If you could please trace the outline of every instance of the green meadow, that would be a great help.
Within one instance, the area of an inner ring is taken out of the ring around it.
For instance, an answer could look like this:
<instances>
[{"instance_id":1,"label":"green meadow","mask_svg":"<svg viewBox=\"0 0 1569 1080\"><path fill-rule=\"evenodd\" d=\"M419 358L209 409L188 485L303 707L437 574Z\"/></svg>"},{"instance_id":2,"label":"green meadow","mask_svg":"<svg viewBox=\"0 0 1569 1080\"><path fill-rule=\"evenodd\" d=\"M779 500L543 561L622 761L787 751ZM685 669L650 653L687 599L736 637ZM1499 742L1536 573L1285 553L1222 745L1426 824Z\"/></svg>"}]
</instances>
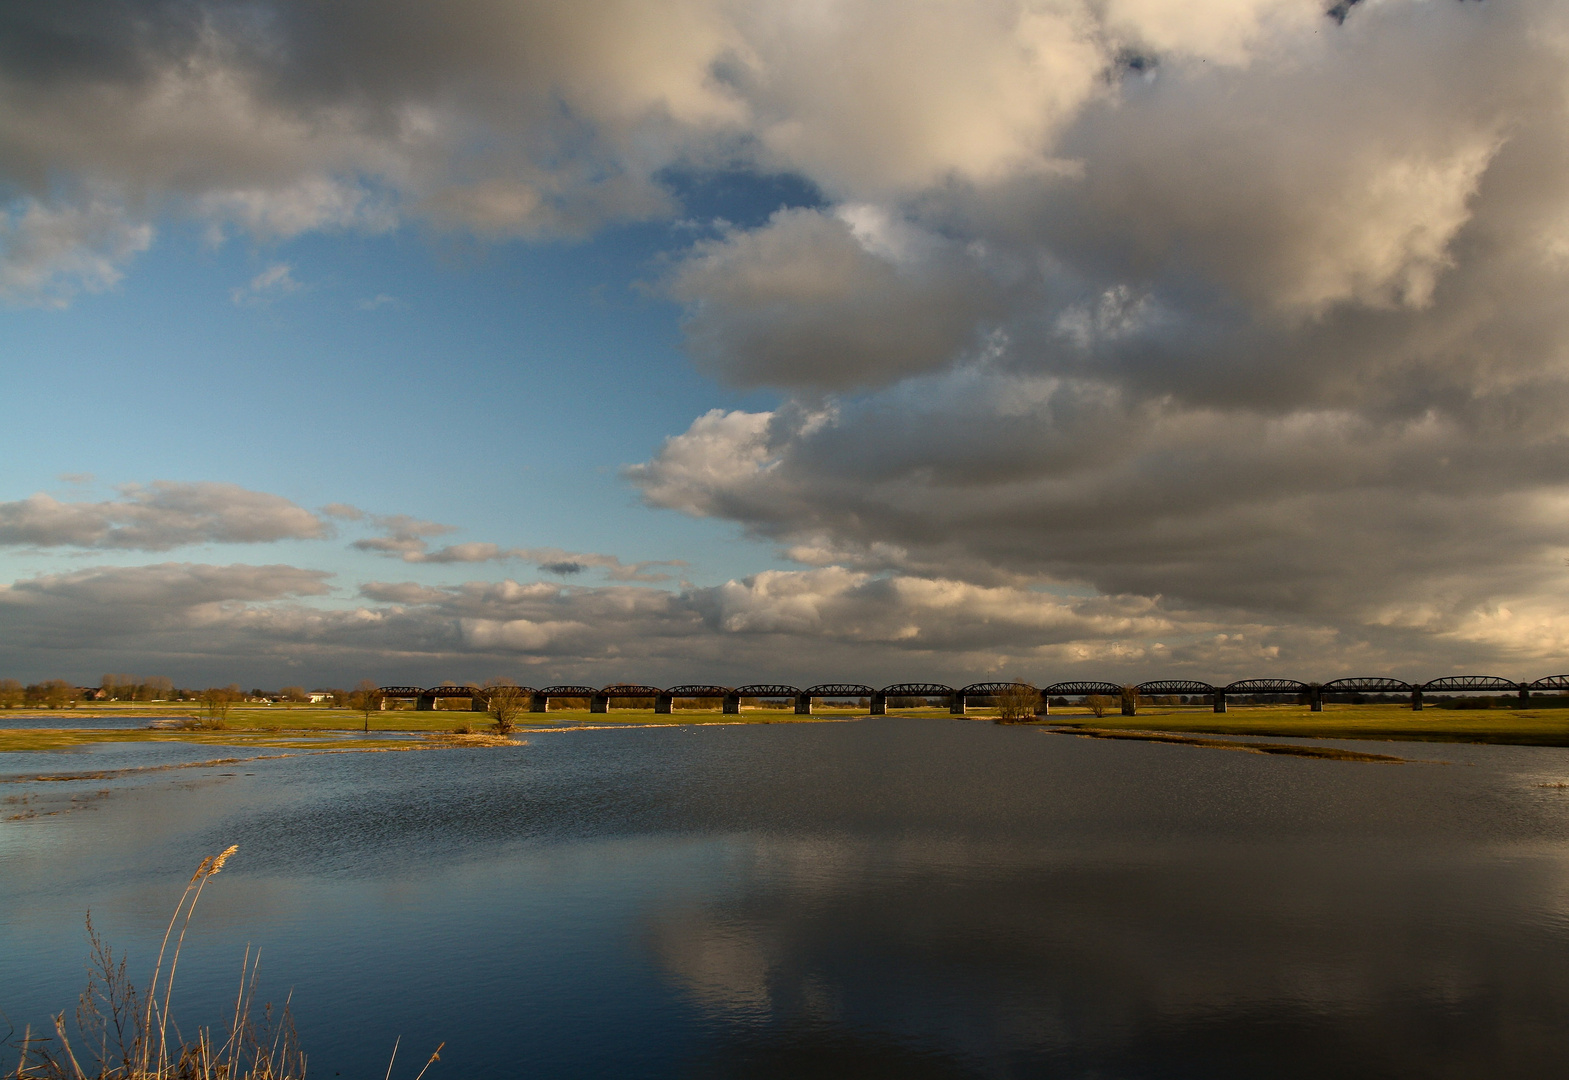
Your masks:
<instances>
[{"instance_id":1,"label":"green meadow","mask_svg":"<svg viewBox=\"0 0 1569 1080\"><path fill-rule=\"evenodd\" d=\"M1221 715L1204 706L1140 707L1137 716L1123 716L1113 711L1098 719L1083 709L1053 709L1053 715L1041 721L1111 730L1137 730L1181 733L1314 738L1434 741L1556 746L1569 746L1569 708L1503 708L1467 710L1430 707L1417 711L1399 704L1357 705L1326 704L1322 713L1312 713L1305 705L1234 706Z\"/></svg>"},{"instance_id":2,"label":"green meadow","mask_svg":"<svg viewBox=\"0 0 1569 1080\"><path fill-rule=\"evenodd\" d=\"M40 728L0 729L0 752L62 750L91 743L138 741L165 741L281 749L411 749L411 736L481 735L493 729L488 714L467 711L398 709L370 713L368 725L363 713L346 709L300 705L238 705L231 708L220 729L94 728L82 720L184 717L204 724L206 715L193 705L90 703L64 711L6 711L2 716L37 719ZM1417 712L1398 704L1328 705L1319 713L1294 705L1235 706L1220 715L1205 706L1141 706L1136 717L1123 716L1114 710L1099 718L1083 706L1058 707L1032 723L1114 730L1314 738L1443 741L1569 746L1569 708L1425 709ZM787 709L750 708L729 716L717 710L683 710L661 715L647 709L612 709L607 714L568 709L518 715L515 734L567 728L833 722L866 716L860 708L819 708L806 717ZM890 709L890 717L948 717L946 708ZM988 722L996 718L994 709L971 709L968 719ZM448 745L449 740L418 739L412 746ZM49 723L65 717L75 721L67 728Z\"/></svg>"}]
</instances>

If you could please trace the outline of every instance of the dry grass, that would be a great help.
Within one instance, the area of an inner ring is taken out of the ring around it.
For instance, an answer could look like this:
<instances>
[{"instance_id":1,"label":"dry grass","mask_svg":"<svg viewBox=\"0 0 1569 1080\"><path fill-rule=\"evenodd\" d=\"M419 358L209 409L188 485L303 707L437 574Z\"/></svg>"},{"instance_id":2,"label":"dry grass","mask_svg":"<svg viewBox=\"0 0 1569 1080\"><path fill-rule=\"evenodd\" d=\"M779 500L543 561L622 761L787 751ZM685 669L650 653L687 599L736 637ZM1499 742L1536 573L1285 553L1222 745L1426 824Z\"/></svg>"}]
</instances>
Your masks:
<instances>
[{"instance_id":1,"label":"dry grass","mask_svg":"<svg viewBox=\"0 0 1569 1080\"><path fill-rule=\"evenodd\" d=\"M80 997L72 1025L63 1011L52 1018L53 1035L35 1035L30 1029L10 1044L19 1051L16 1069L6 1073L15 1080L305 1080L306 1066L287 999L279 1010L269 1003L256 1010L256 989L260 953L244 952L234 1009L226 1031L200 1027L192 1039L183 1039L171 1015L172 995L184 938L204 887L238 850L233 846L203 860L187 884L168 925L147 990L139 990L127 974L125 959L116 957L87 918L90 949L87 986ZM431 1064L437 1061L444 1043L438 1046L414 1080L421 1080ZM396 1043L386 1072L389 1079L396 1059Z\"/></svg>"},{"instance_id":2,"label":"dry grass","mask_svg":"<svg viewBox=\"0 0 1569 1080\"><path fill-rule=\"evenodd\" d=\"M503 735L475 731L465 725L452 732L438 732L423 734L422 739L435 744L455 747L470 746L478 746L493 747L526 745L526 741Z\"/></svg>"}]
</instances>

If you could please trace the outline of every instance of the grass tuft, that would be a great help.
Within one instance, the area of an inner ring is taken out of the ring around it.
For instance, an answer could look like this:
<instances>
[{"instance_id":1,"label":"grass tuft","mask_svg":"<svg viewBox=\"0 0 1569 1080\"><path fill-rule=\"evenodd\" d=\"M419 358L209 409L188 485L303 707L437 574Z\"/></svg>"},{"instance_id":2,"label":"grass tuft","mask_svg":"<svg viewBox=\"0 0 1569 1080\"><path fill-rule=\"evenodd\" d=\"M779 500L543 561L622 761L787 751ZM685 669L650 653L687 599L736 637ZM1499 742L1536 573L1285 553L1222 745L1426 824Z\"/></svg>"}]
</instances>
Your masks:
<instances>
[{"instance_id":1,"label":"grass tuft","mask_svg":"<svg viewBox=\"0 0 1569 1080\"><path fill-rule=\"evenodd\" d=\"M87 916L86 925L90 948L87 986L80 997L72 1026L63 1011L52 1018L53 1036L35 1035L29 1027L19 1040L7 1040L19 1053L17 1067L4 1073L15 1080L305 1080L306 1058L300 1047L288 1000L277 1010L268 1002L256 1013L255 996L260 954L247 947L242 963L238 991L227 1033L202 1027L191 1040L182 1038L170 1012L173 984L185 933L204 887L237 851L237 844L201 861L177 903L146 991L139 990L128 975L125 958L117 959ZM421 1080L444 1046L442 1042L414 1080ZM177 922L181 927L172 954L167 950Z\"/></svg>"}]
</instances>

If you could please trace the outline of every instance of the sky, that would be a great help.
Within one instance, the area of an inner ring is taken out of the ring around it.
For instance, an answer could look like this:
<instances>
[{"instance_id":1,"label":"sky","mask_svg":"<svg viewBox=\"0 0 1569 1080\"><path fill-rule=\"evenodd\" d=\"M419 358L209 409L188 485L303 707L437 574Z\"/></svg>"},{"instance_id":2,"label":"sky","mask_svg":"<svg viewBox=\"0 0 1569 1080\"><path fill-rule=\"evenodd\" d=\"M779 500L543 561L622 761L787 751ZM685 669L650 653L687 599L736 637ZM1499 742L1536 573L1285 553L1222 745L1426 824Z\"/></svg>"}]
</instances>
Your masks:
<instances>
[{"instance_id":1,"label":"sky","mask_svg":"<svg viewBox=\"0 0 1569 1080\"><path fill-rule=\"evenodd\" d=\"M96 683L104 672L264 687L514 679L522 684L1116 679L1560 674L1569 661L1569 5L1551 0L843 0L551 0L62 0L0 7L0 677Z\"/></svg>"}]
</instances>

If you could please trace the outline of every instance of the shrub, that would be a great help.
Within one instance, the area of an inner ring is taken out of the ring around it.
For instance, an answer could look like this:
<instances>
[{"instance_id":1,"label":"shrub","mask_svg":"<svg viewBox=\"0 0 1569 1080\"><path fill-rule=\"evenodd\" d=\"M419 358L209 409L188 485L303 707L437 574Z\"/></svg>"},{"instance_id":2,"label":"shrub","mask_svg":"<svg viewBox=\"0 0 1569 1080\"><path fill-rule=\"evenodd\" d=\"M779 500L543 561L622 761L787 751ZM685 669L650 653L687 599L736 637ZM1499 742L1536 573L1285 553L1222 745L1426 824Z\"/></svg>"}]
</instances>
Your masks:
<instances>
[{"instance_id":1,"label":"shrub","mask_svg":"<svg viewBox=\"0 0 1569 1080\"><path fill-rule=\"evenodd\" d=\"M509 681L494 680L488 687L486 698L487 710L493 720L496 732L501 735L510 734L514 728L516 717L527 708L528 696L518 687Z\"/></svg>"},{"instance_id":2,"label":"shrub","mask_svg":"<svg viewBox=\"0 0 1569 1080\"><path fill-rule=\"evenodd\" d=\"M1118 704L1116 700L1108 696L1096 694L1087 696L1084 702L1096 718L1103 717L1114 707Z\"/></svg>"},{"instance_id":3,"label":"shrub","mask_svg":"<svg viewBox=\"0 0 1569 1080\"><path fill-rule=\"evenodd\" d=\"M1036 688L1020 680L1014 680L1009 687L995 698L998 710L998 719L1006 721L1018 721L1034 718L1039 709L1040 693Z\"/></svg>"}]
</instances>

